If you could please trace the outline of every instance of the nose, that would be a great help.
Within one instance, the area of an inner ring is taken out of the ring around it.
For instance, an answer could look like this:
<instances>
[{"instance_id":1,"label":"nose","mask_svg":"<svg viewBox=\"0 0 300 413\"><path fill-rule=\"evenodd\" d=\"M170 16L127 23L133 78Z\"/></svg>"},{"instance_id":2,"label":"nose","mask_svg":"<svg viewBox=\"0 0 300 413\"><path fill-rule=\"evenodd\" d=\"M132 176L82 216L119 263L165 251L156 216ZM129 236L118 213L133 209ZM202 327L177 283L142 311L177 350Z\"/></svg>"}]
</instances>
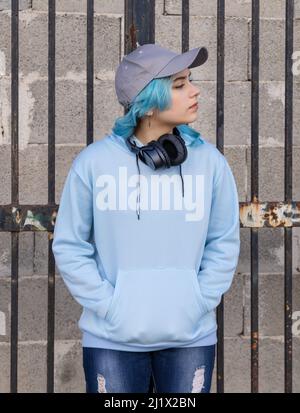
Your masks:
<instances>
[{"instance_id":1,"label":"nose","mask_svg":"<svg viewBox=\"0 0 300 413\"><path fill-rule=\"evenodd\" d=\"M192 84L193 88L193 94L191 95L195 96L194 95L198 96L200 94L200 90L197 86L193 85Z\"/></svg>"}]
</instances>

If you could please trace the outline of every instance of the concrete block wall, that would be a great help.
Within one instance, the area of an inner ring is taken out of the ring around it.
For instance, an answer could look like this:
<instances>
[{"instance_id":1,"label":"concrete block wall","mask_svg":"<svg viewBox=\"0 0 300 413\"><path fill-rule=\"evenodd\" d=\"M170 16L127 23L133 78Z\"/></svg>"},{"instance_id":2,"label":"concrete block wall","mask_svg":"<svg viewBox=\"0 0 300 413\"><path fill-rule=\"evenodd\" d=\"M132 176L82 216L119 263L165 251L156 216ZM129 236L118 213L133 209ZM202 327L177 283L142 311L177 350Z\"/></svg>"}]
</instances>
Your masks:
<instances>
[{"instance_id":1,"label":"concrete block wall","mask_svg":"<svg viewBox=\"0 0 300 413\"><path fill-rule=\"evenodd\" d=\"M20 87L19 91L20 187L20 203L47 204L47 59L48 2L44 0L20 1ZM55 197L58 204L64 182L72 160L85 147L86 63L86 2L77 0L57 0L56 41L56 192ZM260 64L260 111L259 196L261 200L280 201L284 199L284 90L285 0L261 0ZM250 201L251 168L251 0L226 0L225 51L225 153L236 179L240 201ZM47 233L20 233L19 262L19 381L18 388L20 392L46 392L47 276L48 250ZM259 229L259 263L260 385L261 392L284 392L284 338L284 295L284 229ZM95 0L95 21L94 140L100 139L109 132L116 117L122 115L123 111L116 98L114 88L114 71L123 55L124 17L122 0ZM250 392L250 229L241 229L241 252L238 266L232 287L225 297L225 392ZM209 61L202 67L193 69L194 80L201 88L199 116L193 125L210 143L216 143L216 27L217 1L190 0L190 48L205 45L209 51ZM55 392L85 392L80 335L77 323L82 309L68 293L56 267L55 352ZM10 0L0 0L0 165L0 204L11 203L11 153L10 107L11 101ZM11 269L10 234L0 232L0 392L9 392L10 322L10 277ZM156 41L166 47L181 52L181 0L156 0ZM300 200L300 75L294 77L294 139L293 200ZM293 228L293 282L294 313L300 310L300 228ZM298 327L293 337L294 353L294 392L300 392L300 332ZM294 49L300 51L300 0L295 0ZM212 391L215 391L215 371Z\"/></svg>"}]
</instances>

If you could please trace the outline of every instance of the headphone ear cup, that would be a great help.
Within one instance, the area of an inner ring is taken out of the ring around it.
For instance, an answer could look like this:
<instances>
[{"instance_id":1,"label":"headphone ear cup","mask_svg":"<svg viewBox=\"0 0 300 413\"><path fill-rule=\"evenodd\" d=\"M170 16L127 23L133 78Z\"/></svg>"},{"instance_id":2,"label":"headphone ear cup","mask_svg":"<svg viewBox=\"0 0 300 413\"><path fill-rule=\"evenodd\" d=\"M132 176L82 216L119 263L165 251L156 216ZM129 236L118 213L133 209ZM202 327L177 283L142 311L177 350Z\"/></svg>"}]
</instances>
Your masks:
<instances>
[{"instance_id":1,"label":"headphone ear cup","mask_svg":"<svg viewBox=\"0 0 300 413\"><path fill-rule=\"evenodd\" d=\"M180 164L184 162L186 159L188 154L187 151L186 145L184 140L181 136L172 134L166 134L159 138L159 141L158 139L160 145L168 154L169 159L171 163L171 166L175 166Z\"/></svg>"},{"instance_id":2,"label":"headphone ear cup","mask_svg":"<svg viewBox=\"0 0 300 413\"><path fill-rule=\"evenodd\" d=\"M158 141L154 141L155 148L159 156L162 160L165 167L166 166L168 168L172 165L171 162L171 160L168 153L165 149Z\"/></svg>"}]
</instances>

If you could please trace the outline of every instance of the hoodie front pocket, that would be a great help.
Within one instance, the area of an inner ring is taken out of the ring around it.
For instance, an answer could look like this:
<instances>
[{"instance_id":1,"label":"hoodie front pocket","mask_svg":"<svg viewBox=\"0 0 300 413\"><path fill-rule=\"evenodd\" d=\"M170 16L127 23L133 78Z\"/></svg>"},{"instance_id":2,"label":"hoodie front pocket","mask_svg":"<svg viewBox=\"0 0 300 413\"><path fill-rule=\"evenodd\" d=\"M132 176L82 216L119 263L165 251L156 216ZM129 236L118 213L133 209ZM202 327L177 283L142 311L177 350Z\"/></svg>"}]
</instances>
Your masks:
<instances>
[{"instance_id":1,"label":"hoodie front pocket","mask_svg":"<svg viewBox=\"0 0 300 413\"><path fill-rule=\"evenodd\" d=\"M114 294L106 316L106 327L109 337L117 341L147 344L153 344L167 342L176 342L192 340L198 327L200 317L203 313L204 306L196 272L192 269L180 269L169 268L161 269L118 270Z\"/></svg>"}]
</instances>

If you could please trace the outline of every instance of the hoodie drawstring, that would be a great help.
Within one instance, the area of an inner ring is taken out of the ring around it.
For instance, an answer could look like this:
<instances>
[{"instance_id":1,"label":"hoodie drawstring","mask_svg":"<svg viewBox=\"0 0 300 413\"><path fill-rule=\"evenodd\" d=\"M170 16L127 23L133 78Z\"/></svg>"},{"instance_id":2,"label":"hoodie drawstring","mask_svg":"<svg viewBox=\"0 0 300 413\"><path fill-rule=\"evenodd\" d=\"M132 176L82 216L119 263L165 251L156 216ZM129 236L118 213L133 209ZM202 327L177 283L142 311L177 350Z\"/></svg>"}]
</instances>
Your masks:
<instances>
[{"instance_id":1,"label":"hoodie drawstring","mask_svg":"<svg viewBox=\"0 0 300 413\"><path fill-rule=\"evenodd\" d=\"M182 183L182 197L184 197L184 183L182 175L182 167L181 169L182 164L179 165L180 170L180 174Z\"/></svg>"},{"instance_id":2,"label":"hoodie drawstring","mask_svg":"<svg viewBox=\"0 0 300 413\"><path fill-rule=\"evenodd\" d=\"M138 192L136 200L136 210L138 218L139 220L140 218L140 174L139 161L138 163L139 159L138 153L136 153L136 160L139 176L138 188Z\"/></svg>"},{"instance_id":3,"label":"hoodie drawstring","mask_svg":"<svg viewBox=\"0 0 300 413\"><path fill-rule=\"evenodd\" d=\"M138 153L136 153L136 162L138 170L139 177L138 186L138 191L136 201L136 209L138 220L140 220L140 175L139 158ZM184 197L184 182L182 174L182 164L180 164L179 167L180 171L180 175L182 183L182 197Z\"/></svg>"}]
</instances>

